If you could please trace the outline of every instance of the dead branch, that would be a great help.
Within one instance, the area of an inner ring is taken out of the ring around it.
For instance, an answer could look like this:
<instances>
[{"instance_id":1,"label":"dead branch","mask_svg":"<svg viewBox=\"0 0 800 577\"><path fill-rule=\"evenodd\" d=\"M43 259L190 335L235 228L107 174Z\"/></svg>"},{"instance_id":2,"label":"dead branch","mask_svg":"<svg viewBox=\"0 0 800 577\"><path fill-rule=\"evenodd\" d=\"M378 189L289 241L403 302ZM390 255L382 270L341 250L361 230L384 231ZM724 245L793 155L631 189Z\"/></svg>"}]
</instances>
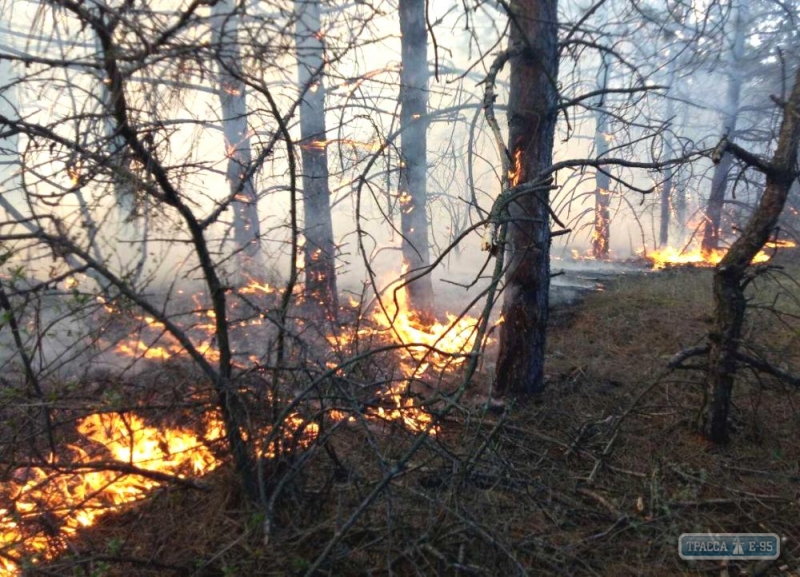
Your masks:
<instances>
[{"instance_id":1,"label":"dead branch","mask_svg":"<svg viewBox=\"0 0 800 577\"><path fill-rule=\"evenodd\" d=\"M709 350L709 346L706 344L685 349L676 354L668 360L667 367L670 369L683 368L683 363L690 358L707 354Z\"/></svg>"},{"instance_id":2,"label":"dead branch","mask_svg":"<svg viewBox=\"0 0 800 577\"><path fill-rule=\"evenodd\" d=\"M765 360L756 358L737 350L736 355L737 360L744 363L755 370L772 375L782 381L795 387L800 387L800 377L773 365Z\"/></svg>"}]
</instances>

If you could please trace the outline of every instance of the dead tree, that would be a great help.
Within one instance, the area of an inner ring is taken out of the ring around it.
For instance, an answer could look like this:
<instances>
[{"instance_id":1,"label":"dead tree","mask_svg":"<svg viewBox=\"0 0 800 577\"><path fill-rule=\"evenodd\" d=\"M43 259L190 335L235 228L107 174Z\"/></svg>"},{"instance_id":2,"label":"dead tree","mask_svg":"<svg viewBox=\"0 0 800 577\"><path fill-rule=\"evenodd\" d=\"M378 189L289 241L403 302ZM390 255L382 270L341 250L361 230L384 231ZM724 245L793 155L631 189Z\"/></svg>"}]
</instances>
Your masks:
<instances>
[{"instance_id":1,"label":"dead tree","mask_svg":"<svg viewBox=\"0 0 800 577\"><path fill-rule=\"evenodd\" d=\"M232 199L234 238L237 249L246 255L248 261L256 258L259 251L260 228L257 203L258 199L250 170L252 158L245 84L241 81L242 69L239 36L239 18L231 0L222 0L213 4L211 9L213 41L217 51L218 79L217 91L221 107L221 123L223 131L227 161L226 175Z\"/></svg>"},{"instance_id":2,"label":"dead tree","mask_svg":"<svg viewBox=\"0 0 800 577\"><path fill-rule=\"evenodd\" d=\"M338 307L335 264L335 248L330 205L325 112L325 89L323 81L323 72L325 60L324 47L320 21L320 0L295 0L294 5L296 21L295 26L299 86L305 91L300 104L300 126L301 137L299 144L301 150L304 221L304 246L305 298L308 305L313 308L319 308L329 318L335 318Z\"/></svg>"},{"instance_id":3,"label":"dead tree","mask_svg":"<svg viewBox=\"0 0 800 577\"><path fill-rule=\"evenodd\" d=\"M432 280L430 274L418 275L430 266L427 208L427 112L428 90L427 33L425 16L426 0L399 0L402 60L400 97L401 111L401 163L399 183L399 201L401 217L402 249L404 264L412 277L420 276L407 285L409 303L415 313L424 321L432 320L433 296Z\"/></svg>"},{"instance_id":4,"label":"dead tree","mask_svg":"<svg viewBox=\"0 0 800 577\"><path fill-rule=\"evenodd\" d=\"M496 389L499 394L531 394L543 390L546 332L548 312L550 264L549 192L539 191L518 195L508 206L508 225L505 248L508 260L503 311L505 322L501 325L498 360L496 367ZM510 3L509 15L511 22L509 49L514 55L511 59L510 90L508 109L509 147L515 184L536 181L552 163L552 152L557 115L558 34L557 0L515 0Z\"/></svg>"},{"instance_id":5,"label":"dead tree","mask_svg":"<svg viewBox=\"0 0 800 577\"><path fill-rule=\"evenodd\" d=\"M596 168L595 173L595 198L594 225L591 239L592 253L595 259L608 259L610 247L610 177L604 168ZM598 90L602 91L595 113L596 119L595 140L595 151L598 159L604 157L608 151L608 115L603 108L605 104L605 92L608 87L608 79L611 65L604 59L598 75Z\"/></svg>"},{"instance_id":6,"label":"dead tree","mask_svg":"<svg viewBox=\"0 0 800 577\"><path fill-rule=\"evenodd\" d=\"M722 112L723 134L729 141L734 141L740 103L743 74L741 66L745 51L745 40L749 16L749 0L740 0L736 9L734 28L734 36L730 52L727 72L728 82L725 104ZM704 253L710 253L719 248L719 237L722 214L729 175L734 157L726 151L716 166L713 174L710 193L707 205L702 243L702 249Z\"/></svg>"},{"instance_id":7,"label":"dead tree","mask_svg":"<svg viewBox=\"0 0 800 577\"><path fill-rule=\"evenodd\" d=\"M710 335L707 382L707 398L701 425L705 435L713 442L724 442L728 435L728 416L737 363L747 361L747 357L739 353L739 347L746 307L744 290L752 278L750 264L774 231L785 205L791 187L797 178L797 155L800 142L800 70L798 70L790 98L783 106L783 117L776 150L771 160L767 162L741 148L727 139L723 139L714 154L714 162L723 162L725 155L733 156L764 173L767 180L762 197L740 237L735 241L715 270L713 287L714 307L714 324Z\"/></svg>"}]
</instances>

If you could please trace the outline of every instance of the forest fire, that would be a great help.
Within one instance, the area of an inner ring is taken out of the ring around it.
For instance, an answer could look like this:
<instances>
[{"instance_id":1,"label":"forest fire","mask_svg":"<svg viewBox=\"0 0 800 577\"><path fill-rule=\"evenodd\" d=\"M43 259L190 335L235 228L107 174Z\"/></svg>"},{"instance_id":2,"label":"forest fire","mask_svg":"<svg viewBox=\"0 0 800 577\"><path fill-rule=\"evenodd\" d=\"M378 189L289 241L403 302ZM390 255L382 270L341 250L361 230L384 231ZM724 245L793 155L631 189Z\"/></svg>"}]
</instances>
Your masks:
<instances>
[{"instance_id":1,"label":"forest fire","mask_svg":"<svg viewBox=\"0 0 800 577\"><path fill-rule=\"evenodd\" d=\"M48 467L20 467L13 472L13 480L2 496L7 505L0 509L0 576L18 576L23 559L38 563L53 559L65 549L65 539L73 537L82 529L94 525L103 514L112 511L118 512L174 478L205 475L218 467L220 462L207 445L223 438L223 422L213 413L206 417L203 436L181 428L158 428L148 425L141 416L130 413L94 414L76 421L78 440L68 446L67 455L51 455ZM428 326L421 324L409 309L405 289L391 290L397 298L372 314L376 327L360 328L361 333L390 336L392 341L410 346L401 350L401 369L404 379L379 392L380 402L365 409L364 418L381 422L397 422L413 433L427 432L435 436L439 430L433 415L423 409L408 391L411 379L421 377L431 366L443 371L452 371L462 364L476 339L477 319L447 315L447 323L436 322ZM121 355L158 361L187 357L185 349L171 336L164 332L164 325L151 317L137 316L141 331L140 340L129 337L116 345L115 352ZM318 437L319 425L293 412L284 421L275 435L270 428L260 431L253 441L258 453L270 459L296 446L307 447ZM239 291L243 294L272 294L275 290L267 284L253 280ZM208 345L199 344L197 350L217 361L217 353ZM199 296L194 294L197 318L214 318L197 303ZM345 412L337 411L329 415L335 422L354 418ZM213 329L213 324L198 322L193 328L200 327L207 339ZM269 446L259 448L259 439L271 438ZM117 314L113 307L103 303L107 312ZM165 338L167 344L155 344Z\"/></svg>"},{"instance_id":2,"label":"forest fire","mask_svg":"<svg viewBox=\"0 0 800 577\"><path fill-rule=\"evenodd\" d=\"M691 265L703 267L714 267L723 259L727 251L722 249L705 252L699 247L679 249L670 246L643 254L644 258L651 262L654 269L661 269L677 265ZM765 243L765 249L759 252L752 260L752 264L768 262L774 255L774 249L796 247L796 242L789 240L776 240Z\"/></svg>"}]
</instances>

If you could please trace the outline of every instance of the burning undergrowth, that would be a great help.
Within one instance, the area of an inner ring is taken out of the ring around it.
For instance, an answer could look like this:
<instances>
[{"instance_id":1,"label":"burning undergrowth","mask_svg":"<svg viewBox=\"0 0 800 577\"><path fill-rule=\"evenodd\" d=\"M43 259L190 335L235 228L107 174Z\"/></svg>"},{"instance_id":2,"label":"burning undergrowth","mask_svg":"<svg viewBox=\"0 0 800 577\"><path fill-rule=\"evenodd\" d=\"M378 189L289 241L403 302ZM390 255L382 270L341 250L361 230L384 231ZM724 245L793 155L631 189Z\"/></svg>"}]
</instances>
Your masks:
<instances>
[{"instance_id":1,"label":"burning undergrowth","mask_svg":"<svg viewBox=\"0 0 800 577\"><path fill-rule=\"evenodd\" d=\"M123 298L95 298L86 317L94 359L131 371L126 378L111 370L98 382L88 379L66 386L54 379L35 384L47 401L36 409L5 416L5 423L25 423L19 432L8 428L2 453L4 484L0 509L0 574L16 575L23 567L35 567L64 553L80 533L96 525L108 512L122 513L164 487L201 487L205 478L226 463L224 422L208 389L200 385L207 377L192 362L192 354L212 364L220 362L216 314L202 294L178 294L155 315L145 314ZM231 381L243 405L236 408L245 424L240 433L259 468L259 480L265 495L280 490L301 468L286 468L286 460L312 461L319 452L338 463L332 440L348 430L359 430L368 445L378 450L388 435L436 437L442 430L436 414L444 399L430 400L434 391L445 392L473 346L477 333L476 319L449 316L448 321L423 327L407 309L401 290L390 291L398 297L367 310L355 299L338 312L338 318L310 321L303 317L302 302L286 316L282 336L276 320L282 293L266 284L253 281L230 294L228 316L234 375ZM19 450L13 440L21 435L28 439ZM21 385L17 394L30 397L31 392ZM274 350L282 338L284 348L279 356ZM163 382L164 373L180 379ZM148 381L160 374L159 384Z\"/></svg>"},{"instance_id":2,"label":"burning undergrowth","mask_svg":"<svg viewBox=\"0 0 800 577\"><path fill-rule=\"evenodd\" d=\"M636 251L636 257L625 259L615 259L610 253L607 258L597 259L590 253L583 253L576 249L572 249L570 255L572 261L587 264L607 265L612 266L616 264L646 266L655 270L662 270L674 267L687 266L710 268L719 264L727 253L727 248L722 248L705 250L694 241L681 246L665 246L655 249L641 248ZM764 247L752 260L752 264L762 264L770 262L781 250L797 248L797 243L792 239L776 239L767 242Z\"/></svg>"}]
</instances>

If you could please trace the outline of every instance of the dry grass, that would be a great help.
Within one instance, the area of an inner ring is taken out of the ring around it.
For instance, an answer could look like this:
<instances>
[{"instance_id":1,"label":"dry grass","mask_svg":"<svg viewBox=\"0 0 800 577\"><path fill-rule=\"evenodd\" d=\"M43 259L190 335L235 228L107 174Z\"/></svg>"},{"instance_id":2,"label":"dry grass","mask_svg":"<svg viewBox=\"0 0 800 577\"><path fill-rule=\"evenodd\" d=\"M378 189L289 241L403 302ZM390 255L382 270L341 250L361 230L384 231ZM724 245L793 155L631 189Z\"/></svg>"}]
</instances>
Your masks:
<instances>
[{"instance_id":1,"label":"dry grass","mask_svg":"<svg viewBox=\"0 0 800 577\"><path fill-rule=\"evenodd\" d=\"M446 417L440 436L427 440L355 521L322 563L318 575L628 575L755 575L758 567L732 563L725 570L716 562L689 564L677 557L677 539L682 532L775 532L786 538L782 558L760 575L800 574L800 524L798 520L797 484L800 479L800 421L794 393L773 379L741 372L733 416L733 442L727 447L712 447L695 433L692 423L702 398L702 375L694 370L664 374L665 361L680 349L701 343L710 323L710 270L683 269L614 280L573 309L555 315L551 334L547 392L533 402L511 407L507 414L487 413L465 405ZM69 553L41 573L88 575L303 575L416 439L395 425L343 426L328 440L327 450L319 447L267 467L275 480L289 471L300 471L283 491L265 544L263 511L242 506L234 476L224 468L210 476L208 491L164 490L149 501L82 534ZM758 350L782 365L800 370L797 320L756 309L748 319L748 336ZM763 278L754 285L754 303L778 304L794 315L800 290L788 279L800 271L788 268L789 277Z\"/></svg>"}]
</instances>

